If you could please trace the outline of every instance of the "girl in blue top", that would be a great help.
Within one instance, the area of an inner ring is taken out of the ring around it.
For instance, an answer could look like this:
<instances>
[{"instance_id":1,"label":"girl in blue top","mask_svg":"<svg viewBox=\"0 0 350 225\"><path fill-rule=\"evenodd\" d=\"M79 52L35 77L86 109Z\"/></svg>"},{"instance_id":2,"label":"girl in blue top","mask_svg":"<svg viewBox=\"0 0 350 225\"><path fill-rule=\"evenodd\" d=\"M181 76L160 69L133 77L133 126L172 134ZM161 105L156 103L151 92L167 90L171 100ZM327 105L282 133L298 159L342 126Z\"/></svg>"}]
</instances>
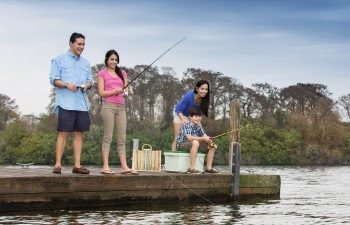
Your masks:
<instances>
[{"instance_id":1,"label":"girl in blue top","mask_svg":"<svg viewBox=\"0 0 350 225\"><path fill-rule=\"evenodd\" d=\"M202 80L198 81L193 91L190 91L186 93L178 103L176 106L175 111L176 115L174 115L174 140L172 146L172 150L176 150L176 142L177 136L182 125L188 122L188 109L192 107L195 107L201 109L202 114L208 117L208 112L210 97L209 82L205 80Z\"/></svg>"}]
</instances>

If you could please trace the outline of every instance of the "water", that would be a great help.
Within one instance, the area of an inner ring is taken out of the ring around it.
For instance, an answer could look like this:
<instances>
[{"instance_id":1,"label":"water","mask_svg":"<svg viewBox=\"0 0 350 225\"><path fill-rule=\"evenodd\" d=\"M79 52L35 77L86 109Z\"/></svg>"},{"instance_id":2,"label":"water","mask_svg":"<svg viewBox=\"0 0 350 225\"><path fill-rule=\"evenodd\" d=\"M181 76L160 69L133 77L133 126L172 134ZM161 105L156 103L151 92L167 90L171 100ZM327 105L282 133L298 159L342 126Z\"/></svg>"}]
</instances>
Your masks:
<instances>
[{"instance_id":1,"label":"water","mask_svg":"<svg viewBox=\"0 0 350 225\"><path fill-rule=\"evenodd\" d=\"M190 204L178 203L156 204L136 204L116 207L100 208L92 208L81 210L65 210L22 212L12 212L0 213L0 224L304 224L350 224L350 167L296 167L274 166L250 166L241 168L242 172L251 171L264 174L277 174L281 176L281 194L280 199L259 199L241 200L234 204L224 204L194 203Z\"/></svg>"}]
</instances>

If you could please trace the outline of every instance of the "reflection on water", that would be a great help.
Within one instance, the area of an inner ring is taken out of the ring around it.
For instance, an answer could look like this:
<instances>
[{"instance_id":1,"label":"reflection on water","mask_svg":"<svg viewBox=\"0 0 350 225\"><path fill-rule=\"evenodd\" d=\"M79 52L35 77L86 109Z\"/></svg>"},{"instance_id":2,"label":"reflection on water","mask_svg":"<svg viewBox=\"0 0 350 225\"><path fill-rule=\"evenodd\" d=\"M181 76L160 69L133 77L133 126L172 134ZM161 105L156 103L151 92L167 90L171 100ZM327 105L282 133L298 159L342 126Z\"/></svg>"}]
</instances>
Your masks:
<instances>
[{"instance_id":1,"label":"reflection on water","mask_svg":"<svg viewBox=\"0 0 350 225\"><path fill-rule=\"evenodd\" d=\"M251 166L242 167L242 171L248 170L254 173L267 174L277 174L281 176L281 199L241 199L237 202L230 204L225 203L212 205L204 203L193 203L189 204L179 203L155 204L135 204L116 207L92 208L81 210L60 210L40 212L12 212L0 213L0 224L346 224L350 223L350 181L349 177L350 167L290 167L272 166L266 167Z\"/></svg>"}]
</instances>

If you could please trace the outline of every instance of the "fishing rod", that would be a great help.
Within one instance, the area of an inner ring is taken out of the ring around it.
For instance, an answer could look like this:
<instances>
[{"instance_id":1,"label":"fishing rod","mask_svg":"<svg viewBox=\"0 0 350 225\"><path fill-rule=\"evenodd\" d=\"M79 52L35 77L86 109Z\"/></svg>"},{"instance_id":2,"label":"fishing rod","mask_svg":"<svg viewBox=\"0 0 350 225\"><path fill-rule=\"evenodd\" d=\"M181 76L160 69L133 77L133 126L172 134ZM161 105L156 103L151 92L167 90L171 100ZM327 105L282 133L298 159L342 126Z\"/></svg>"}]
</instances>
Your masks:
<instances>
[{"instance_id":1,"label":"fishing rod","mask_svg":"<svg viewBox=\"0 0 350 225\"><path fill-rule=\"evenodd\" d=\"M215 143L213 142L214 139L219 137L227 135L240 130L243 129L244 129L250 126L254 125L255 124L249 124L241 128L234 129L230 131L223 133L209 138L213 141L209 144L210 147L215 147Z\"/></svg>"},{"instance_id":2,"label":"fishing rod","mask_svg":"<svg viewBox=\"0 0 350 225\"><path fill-rule=\"evenodd\" d=\"M234 132L238 131L242 129L244 129L248 127L253 125L254 124L249 124L241 128L234 129L230 131L220 134L216 136L211 137L211 139L214 139L225 135L230 134Z\"/></svg>"},{"instance_id":3,"label":"fishing rod","mask_svg":"<svg viewBox=\"0 0 350 225\"><path fill-rule=\"evenodd\" d=\"M130 84L134 81L143 73L149 68L164 55L168 52L173 48L179 44L186 39L186 37L182 39L175 44L171 47L168 49L155 60L149 65L141 72L135 77L124 87L123 88L122 90L126 89Z\"/></svg>"}]
</instances>

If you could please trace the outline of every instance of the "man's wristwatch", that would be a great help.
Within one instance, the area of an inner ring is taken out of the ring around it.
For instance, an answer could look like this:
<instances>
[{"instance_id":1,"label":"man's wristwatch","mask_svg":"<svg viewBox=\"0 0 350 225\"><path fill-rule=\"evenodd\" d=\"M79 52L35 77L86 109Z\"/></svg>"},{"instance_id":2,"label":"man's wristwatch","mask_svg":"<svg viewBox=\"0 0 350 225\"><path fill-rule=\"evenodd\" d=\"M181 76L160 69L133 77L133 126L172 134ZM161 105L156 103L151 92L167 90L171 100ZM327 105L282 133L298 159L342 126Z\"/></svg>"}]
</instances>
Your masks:
<instances>
[{"instance_id":1,"label":"man's wristwatch","mask_svg":"<svg viewBox=\"0 0 350 225\"><path fill-rule=\"evenodd\" d=\"M68 88L68 83L64 83L64 87L67 88Z\"/></svg>"}]
</instances>

